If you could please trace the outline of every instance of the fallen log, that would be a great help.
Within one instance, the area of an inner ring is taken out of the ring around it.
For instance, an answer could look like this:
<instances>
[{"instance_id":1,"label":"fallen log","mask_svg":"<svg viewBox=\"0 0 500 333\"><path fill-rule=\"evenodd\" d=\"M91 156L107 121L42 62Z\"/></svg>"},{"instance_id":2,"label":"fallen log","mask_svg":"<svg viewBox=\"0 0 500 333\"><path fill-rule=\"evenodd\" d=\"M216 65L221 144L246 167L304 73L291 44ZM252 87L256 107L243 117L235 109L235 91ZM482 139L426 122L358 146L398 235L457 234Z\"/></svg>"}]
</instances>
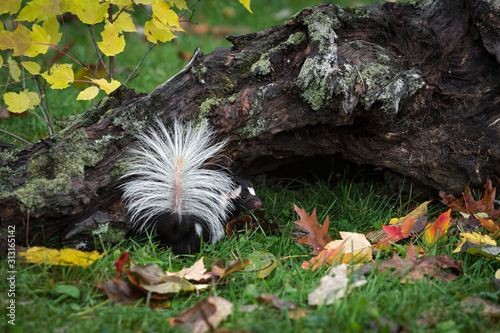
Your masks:
<instances>
[{"instance_id":1,"label":"fallen log","mask_svg":"<svg viewBox=\"0 0 500 333\"><path fill-rule=\"evenodd\" d=\"M379 3L363 8L342 8L330 3L304 9L283 25L244 35L227 37L235 46L220 48L205 56L198 50L188 65L180 72L147 95L139 95L123 87L80 116L67 120L62 131L23 149L4 149L0 158L0 229L4 235L8 225L16 227L17 242L40 243L62 229L66 245L91 247L95 235L106 235L105 244L122 239L130 227L122 213L121 193L116 187L125 167L122 159L136 132L157 118L168 124L175 118L193 121L209 121L221 136L230 138L226 153L234 161L232 168L254 174L277 168L295 158L339 153L348 161L375 166L408 177L428 187L453 193L460 193L464 184L481 187L488 178L497 179L500 175L500 9L490 0L437 0L417 2L413 4Z\"/></svg>"}]
</instances>

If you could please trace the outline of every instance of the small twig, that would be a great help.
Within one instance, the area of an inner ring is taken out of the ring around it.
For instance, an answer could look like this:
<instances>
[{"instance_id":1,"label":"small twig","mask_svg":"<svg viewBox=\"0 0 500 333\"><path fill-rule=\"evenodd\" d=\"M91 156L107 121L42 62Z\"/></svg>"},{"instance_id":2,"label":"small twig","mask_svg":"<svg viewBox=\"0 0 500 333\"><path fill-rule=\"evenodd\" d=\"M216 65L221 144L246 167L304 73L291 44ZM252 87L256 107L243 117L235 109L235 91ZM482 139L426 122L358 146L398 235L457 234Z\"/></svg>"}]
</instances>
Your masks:
<instances>
[{"instance_id":1,"label":"small twig","mask_svg":"<svg viewBox=\"0 0 500 333\"><path fill-rule=\"evenodd\" d=\"M123 84L125 86L132 77L138 69L144 60L147 55L152 49L156 44L152 43L149 48L145 53L137 65L131 73L127 78Z\"/></svg>"},{"instance_id":2,"label":"small twig","mask_svg":"<svg viewBox=\"0 0 500 333\"><path fill-rule=\"evenodd\" d=\"M26 145L31 145L31 142L28 141L14 134L4 130L0 128L0 132L10 136L22 142Z\"/></svg>"},{"instance_id":3,"label":"small twig","mask_svg":"<svg viewBox=\"0 0 500 333\"><path fill-rule=\"evenodd\" d=\"M29 236L28 238L29 232L29 207L27 207L27 219L26 236L26 245L29 249Z\"/></svg>"},{"instance_id":4,"label":"small twig","mask_svg":"<svg viewBox=\"0 0 500 333\"><path fill-rule=\"evenodd\" d=\"M34 84L41 102L38 105L46 121L48 129L49 129L49 135L51 135L55 133L55 129L53 124L52 119L49 113L46 109L46 105L42 105L42 98L43 94L41 92L41 88L39 87L39 83L34 77Z\"/></svg>"},{"instance_id":5,"label":"small twig","mask_svg":"<svg viewBox=\"0 0 500 333\"><path fill-rule=\"evenodd\" d=\"M197 0L196 2L191 5L191 6L178 16L179 18L179 19L183 16L195 6L200 2L201 2L201 0ZM191 16L190 20L192 18L192 14Z\"/></svg>"},{"instance_id":6,"label":"small twig","mask_svg":"<svg viewBox=\"0 0 500 333\"><path fill-rule=\"evenodd\" d=\"M94 31L93 30L93 26L90 25L88 26L91 33L92 39L92 41L96 50L96 52L99 58L99 61L103 67L107 75L107 77L111 77L110 76L109 72L106 66L103 58L99 50L97 43L95 39Z\"/></svg>"}]
</instances>

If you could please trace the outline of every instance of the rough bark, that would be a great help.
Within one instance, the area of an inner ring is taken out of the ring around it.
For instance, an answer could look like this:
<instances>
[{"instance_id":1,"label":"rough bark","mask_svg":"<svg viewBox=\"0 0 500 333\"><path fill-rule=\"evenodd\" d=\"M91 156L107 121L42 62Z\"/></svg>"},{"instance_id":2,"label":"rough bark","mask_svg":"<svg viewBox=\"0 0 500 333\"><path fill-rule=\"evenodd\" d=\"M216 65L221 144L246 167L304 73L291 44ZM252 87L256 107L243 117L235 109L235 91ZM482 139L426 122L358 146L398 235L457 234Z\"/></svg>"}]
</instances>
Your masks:
<instances>
[{"instance_id":1,"label":"rough bark","mask_svg":"<svg viewBox=\"0 0 500 333\"><path fill-rule=\"evenodd\" d=\"M97 234L113 235L120 240L129 227L121 213L120 191L116 188L125 166L122 157L137 131L157 117L168 123L174 117L195 121L207 120L224 136L230 137L226 153L235 161L232 167L255 173L277 167L289 158L340 153L345 159L361 164L374 165L412 178L429 187L454 193L460 192L464 184L481 186L487 178L497 179L500 174L500 6L494 0L440 0L418 2L414 5L394 3L378 3L362 9L342 9L332 4L325 4L303 10L284 25L241 36L229 36L233 48L219 48L208 56L197 52L188 66L147 96L139 96L123 87L80 117L68 120L62 132L20 151L4 151L1 156L0 229L14 224L19 241L24 238L29 217L29 241L40 241L65 228L66 242L76 246L83 238L89 242Z\"/></svg>"}]
</instances>

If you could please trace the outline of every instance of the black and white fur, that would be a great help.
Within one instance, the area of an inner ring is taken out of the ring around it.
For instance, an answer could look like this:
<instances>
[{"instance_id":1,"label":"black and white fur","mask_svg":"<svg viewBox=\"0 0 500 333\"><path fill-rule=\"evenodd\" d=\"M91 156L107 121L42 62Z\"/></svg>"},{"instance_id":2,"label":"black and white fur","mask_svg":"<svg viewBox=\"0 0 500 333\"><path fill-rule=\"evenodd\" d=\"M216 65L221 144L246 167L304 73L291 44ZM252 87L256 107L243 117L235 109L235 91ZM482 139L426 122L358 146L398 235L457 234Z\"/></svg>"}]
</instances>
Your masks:
<instances>
[{"instance_id":1,"label":"black and white fur","mask_svg":"<svg viewBox=\"0 0 500 333\"><path fill-rule=\"evenodd\" d=\"M171 247L174 253L194 253L200 250L201 240L214 243L225 236L225 224L240 215L243 209L253 210L260 207L261 203L249 181L238 177L232 177L224 168L207 169L208 164L213 166L226 142L217 142L213 141L214 133L204 124L196 128L189 124L183 125L175 121L171 132L159 120L155 127L139 134L137 147L133 148L128 159L129 169L122 178L127 180L122 186L125 206L135 229L140 232L154 227L158 238L163 245Z\"/></svg>"}]
</instances>

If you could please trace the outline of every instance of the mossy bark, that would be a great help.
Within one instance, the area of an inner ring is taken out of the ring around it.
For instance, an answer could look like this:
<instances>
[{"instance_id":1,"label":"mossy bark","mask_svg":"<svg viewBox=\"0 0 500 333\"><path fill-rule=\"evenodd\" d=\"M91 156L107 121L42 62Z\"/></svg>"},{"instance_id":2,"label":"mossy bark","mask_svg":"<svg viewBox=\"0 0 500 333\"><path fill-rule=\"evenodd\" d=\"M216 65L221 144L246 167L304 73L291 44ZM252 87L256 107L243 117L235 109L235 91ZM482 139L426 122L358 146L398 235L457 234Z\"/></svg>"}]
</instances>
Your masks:
<instances>
[{"instance_id":1,"label":"mossy bark","mask_svg":"<svg viewBox=\"0 0 500 333\"><path fill-rule=\"evenodd\" d=\"M464 184L481 186L487 178L500 178L500 37L500 10L493 0L436 0L417 1L412 4L379 3L360 9L343 9L333 4L325 4L305 9L287 21L285 25L246 35L227 37L235 45L204 55L198 51L187 67L148 95L138 95L123 87L81 116L68 120L61 132L23 150L3 151L0 156L0 229L5 231L7 225L15 225L18 241L41 242L57 231L64 230L65 243L74 246L92 245L96 235L111 242L130 228L121 212L119 179L127 166L121 161L136 132L157 119L169 123L174 118L193 121L207 121L230 141L226 153L233 161L232 169L256 173L276 168L292 158L339 153L346 159L361 164L373 165L414 179L431 188L458 193Z\"/></svg>"}]
</instances>

